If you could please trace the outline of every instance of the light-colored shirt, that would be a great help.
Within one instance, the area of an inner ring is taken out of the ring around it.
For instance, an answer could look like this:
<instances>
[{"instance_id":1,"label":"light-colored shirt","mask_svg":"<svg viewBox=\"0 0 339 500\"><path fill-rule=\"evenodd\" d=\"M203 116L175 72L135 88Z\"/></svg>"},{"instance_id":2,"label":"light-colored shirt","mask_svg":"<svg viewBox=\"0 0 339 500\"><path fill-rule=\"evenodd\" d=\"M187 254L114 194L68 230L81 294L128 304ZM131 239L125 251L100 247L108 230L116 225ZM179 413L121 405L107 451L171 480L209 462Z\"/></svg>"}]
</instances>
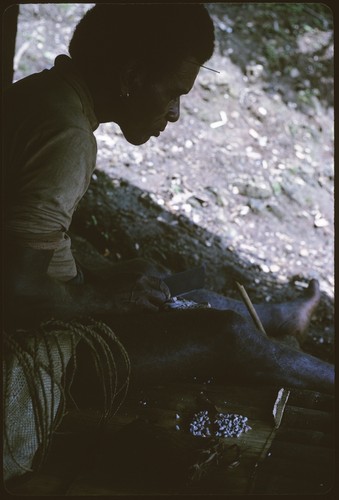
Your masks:
<instances>
[{"instance_id":1,"label":"light-colored shirt","mask_svg":"<svg viewBox=\"0 0 339 500\"><path fill-rule=\"evenodd\" d=\"M67 234L74 211L87 189L95 166L97 150L96 140L93 132L99 124L94 113L91 95L81 76L77 73L70 58L62 55L57 57L53 68L30 76L13 84L4 98L5 120L3 124L5 176L5 224L7 236L20 244L38 249L53 249L54 253L48 269L48 275L62 281L67 281L76 276L77 270L70 246L70 240Z\"/></svg>"}]
</instances>

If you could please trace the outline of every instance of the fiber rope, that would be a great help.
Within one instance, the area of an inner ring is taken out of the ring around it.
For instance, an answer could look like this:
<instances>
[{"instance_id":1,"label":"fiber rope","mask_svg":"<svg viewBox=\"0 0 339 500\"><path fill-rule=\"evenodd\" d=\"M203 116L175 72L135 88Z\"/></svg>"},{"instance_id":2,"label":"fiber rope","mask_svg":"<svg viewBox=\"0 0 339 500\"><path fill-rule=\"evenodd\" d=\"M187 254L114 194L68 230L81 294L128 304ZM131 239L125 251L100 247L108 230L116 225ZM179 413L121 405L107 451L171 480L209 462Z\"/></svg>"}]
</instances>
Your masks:
<instances>
[{"instance_id":1,"label":"fiber rope","mask_svg":"<svg viewBox=\"0 0 339 500\"><path fill-rule=\"evenodd\" d=\"M20 419L20 408L15 409L16 387L11 386L11 381L18 369L23 376L20 380L21 393L31 404L32 409L29 421L23 421L21 430L27 434L27 441L36 442L32 455L38 450L38 467L42 464L47 454L52 434L57 429L66 413L66 402L76 403L70 394L70 390L77 367L76 345L81 339L89 348L93 362L103 390L104 401L100 425L105 425L117 412L125 400L129 386L131 366L129 358L125 348L110 328L100 321L88 320L85 324L74 321L67 322L56 320L50 320L40 324L36 330L20 330L10 333L4 332L4 442L6 451L22 473L33 469L20 461L20 451L13 431L12 418ZM65 349L70 351L70 363L65 362ZM119 370L117 363L120 359ZM67 339L65 344L65 334Z\"/></svg>"}]
</instances>

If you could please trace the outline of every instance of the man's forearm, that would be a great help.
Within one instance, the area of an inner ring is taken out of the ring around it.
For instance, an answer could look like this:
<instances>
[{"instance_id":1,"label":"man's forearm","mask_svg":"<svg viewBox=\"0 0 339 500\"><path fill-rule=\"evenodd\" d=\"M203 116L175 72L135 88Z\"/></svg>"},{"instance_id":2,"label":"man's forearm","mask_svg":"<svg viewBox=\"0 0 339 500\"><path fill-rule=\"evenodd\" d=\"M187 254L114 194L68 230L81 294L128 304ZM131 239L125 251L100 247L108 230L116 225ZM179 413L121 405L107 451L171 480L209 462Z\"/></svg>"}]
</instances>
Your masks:
<instances>
[{"instance_id":1,"label":"man's forearm","mask_svg":"<svg viewBox=\"0 0 339 500\"><path fill-rule=\"evenodd\" d=\"M119 313L119 306L115 297L97 285L90 284L82 285L75 285L60 283L46 276L42 279L18 284L7 296L5 311L8 323L22 326L34 324L46 319L55 318L66 320L88 316L104 314L113 311Z\"/></svg>"},{"instance_id":2,"label":"man's forearm","mask_svg":"<svg viewBox=\"0 0 339 500\"><path fill-rule=\"evenodd\" d=\"M62 283L52 279L46 275L29 279L19 279L15 281L7 298L6 315L12 324L29 324L52 318L67 320L74 318L82 318L90 316L97 317L108 313L121 314L129 312L139 312L143 310L157 311L162 304L169 298L169 292L165 284L159 279L132 273L121 273L121 275L115 275L114 279L83 284Z\"/></svg>"},{"instance_id":3,"label":"man's forearm","mask_svg":"<svg viewBox=\"0 0 339 500\"><path fill-rule=\"evenodd\" d=\"M102 286L98 283L88 283L81 285L53 283L53 286L58 288L58 294L55 298L51 300L53 310L58 317L68 318L94 315L98 315L112 311L117 312L122 309L117 297L106 287Z\"/></svg>"}]
</instances>

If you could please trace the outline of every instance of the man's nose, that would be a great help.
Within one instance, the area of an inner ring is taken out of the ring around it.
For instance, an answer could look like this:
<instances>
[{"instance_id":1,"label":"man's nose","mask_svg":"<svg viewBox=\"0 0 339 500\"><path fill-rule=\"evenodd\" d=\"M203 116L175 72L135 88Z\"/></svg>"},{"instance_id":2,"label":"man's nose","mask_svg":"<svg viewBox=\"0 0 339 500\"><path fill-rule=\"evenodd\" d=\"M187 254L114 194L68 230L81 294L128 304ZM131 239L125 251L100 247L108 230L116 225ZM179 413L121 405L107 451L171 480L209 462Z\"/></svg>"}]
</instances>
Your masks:
<instances>
[{"instance_id":1,"label":"man's nose","mask_svg":"<svg viewBox=\"0 0 339 500\"><path fill-rule=\"evenodd\" d=\"M178 120L180 116L180 97L178 97L170 103L170 105L169 109L167 113L167 117L168 121L173 122L179 121Z\"/></svg>"}]
</instances>

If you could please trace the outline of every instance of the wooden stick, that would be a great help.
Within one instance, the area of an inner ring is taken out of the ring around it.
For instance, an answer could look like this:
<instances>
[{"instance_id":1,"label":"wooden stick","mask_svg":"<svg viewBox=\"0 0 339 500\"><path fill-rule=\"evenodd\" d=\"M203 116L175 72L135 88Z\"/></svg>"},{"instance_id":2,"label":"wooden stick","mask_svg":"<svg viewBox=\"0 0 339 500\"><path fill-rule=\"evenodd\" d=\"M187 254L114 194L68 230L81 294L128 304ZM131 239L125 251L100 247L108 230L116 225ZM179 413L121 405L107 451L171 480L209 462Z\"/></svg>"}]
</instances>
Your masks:
<instances>
[{"instance_id":1,"label":"wooden stick","mask_svg":"<svg viewBox=\"0 0 339 500\"><path fill-rule=\"evenodd\" d=\"M259 318L249 297L243 285L242 285L237 282L236 283L244 303L246 306L251 317L254 322L255 326L266 336L267 336L267 334Z\"/></svg>"}]
</instances>

